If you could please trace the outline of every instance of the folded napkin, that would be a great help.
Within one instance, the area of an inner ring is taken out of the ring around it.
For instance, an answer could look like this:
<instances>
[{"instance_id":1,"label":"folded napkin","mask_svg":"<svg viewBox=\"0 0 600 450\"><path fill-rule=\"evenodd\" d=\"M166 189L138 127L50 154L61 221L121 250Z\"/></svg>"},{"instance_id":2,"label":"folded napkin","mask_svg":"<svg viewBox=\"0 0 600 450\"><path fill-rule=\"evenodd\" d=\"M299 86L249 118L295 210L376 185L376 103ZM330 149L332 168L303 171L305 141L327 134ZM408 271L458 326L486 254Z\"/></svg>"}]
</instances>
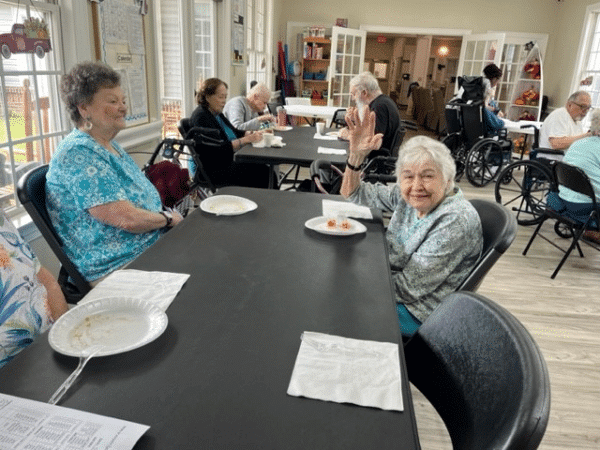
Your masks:
<instances>
[{"instance_id":1,"label":"folded napkin","mask_svg":"<svg viewBox=\"0 0 600 450\"><path fill-rule=\"evenodd\" d=\"M336 217L341 215L347 217L363 219L374 219L370 208L347 202L328 200L323 199L322 204L323 216L328 217Z\"/></svg>"},{"instance_id":2,"label":"folded napkin","mask_svg":"<svg viewBox=\"0 0 600 450\"><path fill-rule=\"evenodd\" d=\"M313 137L314 139L327 140L336 140L338 139L337 136L329 135L323 135L316 133L315 134Z\"/></svg>"},{"instance_id":3,"label":"folded napkin","mask_svg":"<svg viewBox=\"0 0 600 450\"><path fill-rule=\"evenodd\" d=\"M345 149L340 149L328 148L319 146L318 149L318 153L327 154L331 154L344 155L347 153Z\"/></svg>"},{"instance_id":4,"label":"folded napkin","mask_svg":"<svg viewBox=\"0 0 600 450\"><path fill-rule=\"evenodd\" d=\"M287 393L292 396L298 396L340 403L348 403L387 410L403 411L398 344L359 340L312 332L304 332Z\"/></svg>"},{"instance_id":5,"label":"folded napkin","mask_svg":"<svg viewBox=\"0 0 600 450\"><path fill-rule=\"evenodd\" d=\"M189 274L184 274L153 271L143 271L131 269L124 269L113 272L92 289L79 303L79 304L103 298L115 297L132 298L140 299L154 304L165 311L172 302L177 294L190 276Z\"/></svg>"}]
</instances>

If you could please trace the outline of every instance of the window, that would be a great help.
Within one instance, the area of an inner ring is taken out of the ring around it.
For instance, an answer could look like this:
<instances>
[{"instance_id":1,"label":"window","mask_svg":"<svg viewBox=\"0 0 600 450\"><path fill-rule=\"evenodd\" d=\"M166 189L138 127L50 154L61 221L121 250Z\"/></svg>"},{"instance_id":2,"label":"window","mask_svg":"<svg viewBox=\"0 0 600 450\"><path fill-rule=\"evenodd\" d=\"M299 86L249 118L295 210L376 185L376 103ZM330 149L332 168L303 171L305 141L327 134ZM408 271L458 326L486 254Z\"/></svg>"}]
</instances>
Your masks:
<instances>
[{"instance_id":1,"label":"window","mask_svg":"<svg viewBox=\"0 0 600 450\"><path fill-rule=\"evenodd\" d=\"M71 126L64 114L59 95L59 84L62 71L59 25L59 7L53 2L21 2L17 0L0 0L0 34L9 33L16 39L10 42L10 37L5 37L0 45L0 128L0 206L11 216L20 211L15 190L16 181L28 170L49 161L60 139L70 131Z\"/></svg>"},{"instance_id":2,"label":"window","mask_svg":"<svg viewBox=\"0 0 600 450\"><path fill-rule=\"evenodd\" d=\"M586 23L584 25L582 36L582 41L579 48L580 50L576 72L573 82L572 92L582 89L589 92L592 99L592 104L595 108L600 107L600 3L588 6ZM587 118L589 121L589 114Z\"/></svg>"},{"instance_id":3,"label":"window","mask_svg":"<svg viewBox=\"0 0 600 450\"><path fill-rule=\"evenodd\" d=\"M268 19L271 15L267 12L272 9L272 0L247 0L246 5L246 46L248 62L247 68L246 79L247 89L249 89L252 81L264 82L267 86L271 86L272 58L272 43L269 36L271 36L270 29L271 25Z\"/></svg>"},{"instance_id":4,"label":"window","mask_svg":"<svg viewBox=\"0 0 600 450\"><path fill-rule=\"evenodd\" d=\"M177 124L184 115L186 104L192 101L193 91L198 79L215 76L216 57L215 42L215 8L213 0L195 0L189 3L185 0L160 0L158 5L157 24L160 53L161 81L161 114L163 122L162 137L178 135ZM188 28L193 39L186 43L182 38ZM188 53L194 54L193 58L183 58ZM183 22L185 17L190 17L189 22ZM191 8L189 15L186 8Z\"/></svg>"}]
</instances>

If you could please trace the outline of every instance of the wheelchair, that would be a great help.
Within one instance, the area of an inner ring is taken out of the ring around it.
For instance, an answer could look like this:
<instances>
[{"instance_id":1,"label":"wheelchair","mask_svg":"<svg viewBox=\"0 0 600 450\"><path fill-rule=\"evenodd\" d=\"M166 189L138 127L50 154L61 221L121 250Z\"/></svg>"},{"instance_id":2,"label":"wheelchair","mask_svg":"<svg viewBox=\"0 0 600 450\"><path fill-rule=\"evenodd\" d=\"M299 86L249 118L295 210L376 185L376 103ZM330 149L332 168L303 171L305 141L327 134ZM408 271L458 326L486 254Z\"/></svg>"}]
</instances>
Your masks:
<instances>
[{"instance_id":1,"label":"wheelchair","mask_svg":"<svg viewBox=\"0 0 600 450\"><path fill-rule=\"evenodd\" d=\"M515 212L518 224L523 225L535 225L540 222L548 204L548 194L557 191L557 184L553 174L553 166L557 160L561 160L564 154L562 151L537 147L539 130L534 127L534 143L528 160L519 160L508 165L499 173L494 190L496 201ZM559 228L555 230L560 237L568 237L569 233L565 232Z\"/></svg>"},{"instance_id":2,"label":"wheelchair","mask_svg":"<svg viewBox=\"0 0 600 450\"><path fill-rule=\"evenodd\" d=\"M459 86L464 89L462 96L453 99L445 106L446 129L447 135L441 140L449 149L456 163L456 181L460 181L464 174L471 184L477 187L485 186L495 179L504 166L508 165L512 158L513 143L507 136L507 129L499 129L498 136L492 137L487 131L484 113L483 88L480 77L459 77Z\"/></svg>"}]
</instances>

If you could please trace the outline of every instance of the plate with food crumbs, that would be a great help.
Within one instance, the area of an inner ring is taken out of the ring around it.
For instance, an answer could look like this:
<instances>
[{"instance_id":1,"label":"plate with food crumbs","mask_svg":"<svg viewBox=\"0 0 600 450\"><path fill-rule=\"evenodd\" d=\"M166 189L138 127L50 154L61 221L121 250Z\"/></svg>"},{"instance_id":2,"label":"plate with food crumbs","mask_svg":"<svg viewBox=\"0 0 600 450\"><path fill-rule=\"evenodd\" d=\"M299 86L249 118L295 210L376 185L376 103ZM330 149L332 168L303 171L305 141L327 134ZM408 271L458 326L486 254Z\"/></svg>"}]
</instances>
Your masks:
<instances>
[{"instance_id":1,"label":"plate with food crumbs","mask_svg":"<svg viewBox=\"0 0 600 450\"><path fill-rule=\"evenodd\" d=\"M257 207L256 203L248 199L242 197L230 195L215 195L204 200L200 203L200 207L203 211L217 215L240 215L256 209Z\"/></svg>"},{"instance_id":2,"label":"plate with food crumbs","mask_svg":"<svg viewBox=\"0 0 600 450\"><path fill-rule=\"evenodd\" d=\"M366 232L366 226L355 220L347 218L339 218L321 216L310 219L305 222L305 227L323 234L334 235L352 235Z\"/></svg>"},{"instance_id":3,"label":"plate with food crumbs","mask_svg":"<svg viewBox=\"0 0 600 450\"><path fill-rule=\"evenodd\" d=\"M166 313L153 304L139 299L125 298L104 298L75 306L59 318L50 330L49 337L50 346L56 351L64 355L79 357L85 356L87 348L100 345L101 349L93 356L98 357L123 353L143 346L151 342L163 333L167 326L168 321Z\"/></svg>"}]
</instances>

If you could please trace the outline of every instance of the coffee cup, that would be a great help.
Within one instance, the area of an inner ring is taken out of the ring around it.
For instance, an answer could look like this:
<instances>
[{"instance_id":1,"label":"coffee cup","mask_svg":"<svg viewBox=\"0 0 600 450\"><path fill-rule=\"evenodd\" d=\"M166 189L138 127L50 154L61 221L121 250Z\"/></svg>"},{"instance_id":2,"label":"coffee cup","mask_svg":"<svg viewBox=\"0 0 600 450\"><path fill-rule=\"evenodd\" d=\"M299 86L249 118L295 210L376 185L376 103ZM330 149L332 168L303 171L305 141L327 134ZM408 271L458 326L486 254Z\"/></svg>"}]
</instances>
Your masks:
<instances>
[{"instance_id":1,"label":"coffee cup","mask_svg":"<svg viewBox=\"0 0 600 450\"><path fill-rule=\"evenodd\" d=\"M264 133L263 136L263 141L265 146L269 147L272 145L274 136L272 133Z\"/></svg>"},{"instance_id":2,"label":"coffee cup","mask_svg":"<svg viewBox=\"0 0 600 450\"><path fill-rule=\"evenodd\" d=\"M319 135L322 135L324 131L325 123L323 122L317 122L316 125L316 130Z\"/></svg>"}]
</instances>

